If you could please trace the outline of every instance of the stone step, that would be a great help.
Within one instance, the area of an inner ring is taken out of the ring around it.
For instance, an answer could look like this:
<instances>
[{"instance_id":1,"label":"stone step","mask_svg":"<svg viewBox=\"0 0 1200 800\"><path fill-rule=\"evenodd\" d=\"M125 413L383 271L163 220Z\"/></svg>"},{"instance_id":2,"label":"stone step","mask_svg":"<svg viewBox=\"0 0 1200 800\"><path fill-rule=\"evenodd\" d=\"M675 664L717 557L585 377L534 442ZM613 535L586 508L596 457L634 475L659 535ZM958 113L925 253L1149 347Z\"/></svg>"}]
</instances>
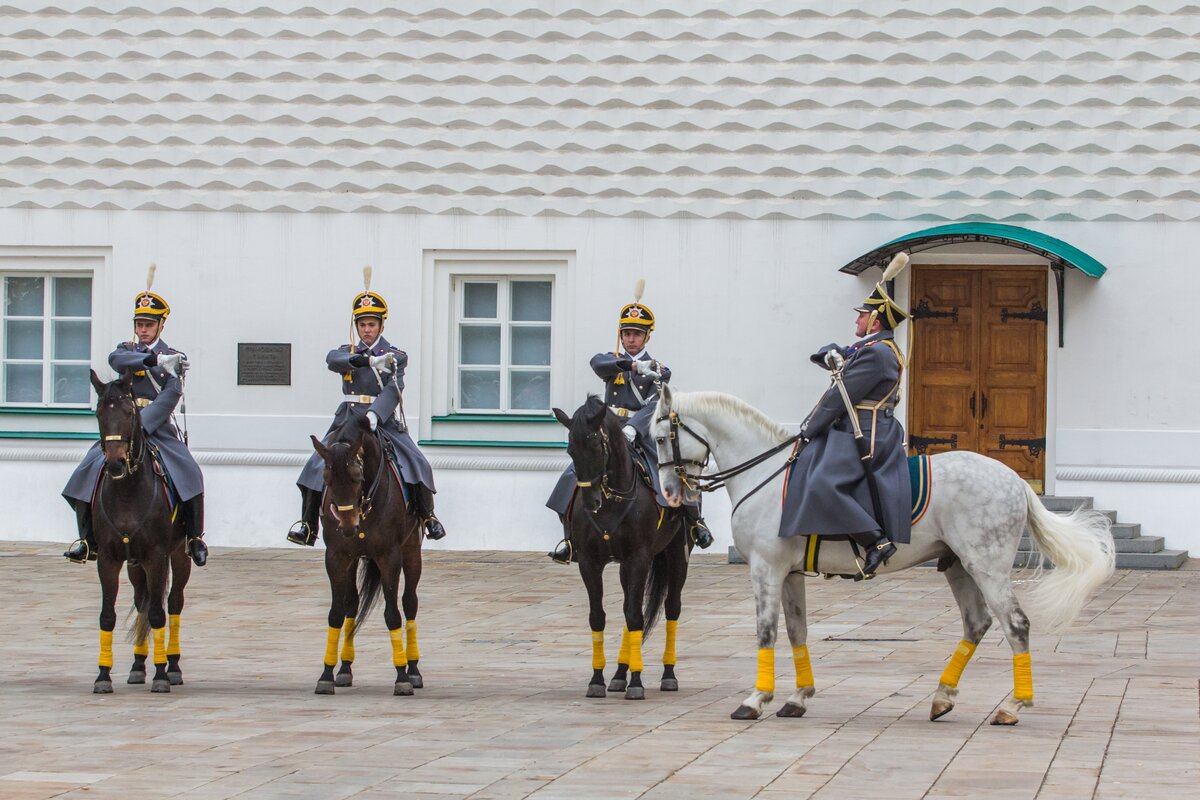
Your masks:
<instances>
[{"instance_id":1,"label":"stone step","mask_svg":"<svg viewBox=\"0 0 1200 800\"><path fill-rule=\"evenodd\" d=\"M1188 559L1188 552L1181 550L1169 550L1165 549L1154 553L1118 553L1116 557L1116 567L1122 569L1165 570L1172 570L1179 569Z\"/></svg>"},{"instance_id":2,"label":"stone step","mask_svg":"<svg viewBox=\"0 0 1200 800\"><path fill-rule=\"evenodd\" d=\"M1116 569L1161 570L1172 570L1179 569L1188 559L1188 551L1163 549L1156 552L1147 553L1131 552L1117 552L1116 557ZM1032 567L1035 563L1033 554L1027 551L1019 551L1014 559L1014 567ZM1044 560L1042 565L1048 568L1053 567L1048 560Z\"/></svg>"},{"instance_id":3,"label":"stone step","mask_svg":"<svg viewBox=\"0 0 1200 800\"><path fill-rule=\"evenodd\" d=\"M1111 533L1114 540L1129 539L1135 539L1141 536L1141 523L1115 523L1111 528Z\"/></svg>"},{"instance_id":4,"label":"stone step","mask_svg":"<svg viewBox=\"0 0 1200 800\"><path fill-rule=\"evenodd\" d=\"M1093 497L1055 496L1042 496L1041 499L1044 507L1051 511L1058 512L1072 512L1076 507L1093 508Z\"/></svg>"},{"instance_id":5,"label":"stone step","mask_svg":"<svg viewBox=\"0 0 1200 800\"><path fill-rule=\"evenodd\" d=\"M1165 546L1165 538L1158 536L1152 536L1144 537L1140 536L1135 538L1113 538L1117 553L1144 553L1157 552ZM1032 550L1029 537L1023 537L1020 541L1018 551L1028 551Z\"/></svg>"}]
</instances>

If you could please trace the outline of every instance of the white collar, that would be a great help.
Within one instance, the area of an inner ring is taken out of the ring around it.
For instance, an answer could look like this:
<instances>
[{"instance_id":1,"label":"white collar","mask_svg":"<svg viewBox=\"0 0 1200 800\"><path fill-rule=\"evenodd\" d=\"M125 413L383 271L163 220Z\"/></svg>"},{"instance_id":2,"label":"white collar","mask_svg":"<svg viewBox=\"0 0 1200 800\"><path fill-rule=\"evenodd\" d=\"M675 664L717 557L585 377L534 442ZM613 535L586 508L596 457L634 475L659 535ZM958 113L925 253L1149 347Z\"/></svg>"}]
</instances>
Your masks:
<instances>
[{"instance_id":1,"label":"white collar","mask_svg":"<svg viewBox=\"0 0 1200 800\"><path fill-rule=\"evenodd\" d=\"M622 355L633 360L649 360L649 355L646 350L643 349L637 356L633 356L622 350Z\"/></svg>"},{"instance_id":2,"label":"white collar","mask_svg":"<svg viewBox=\"0 0 1200 800\"><path fill-rule=\"evenodd\" d=\"M151 344L145 345L149 351L153 351L161 342L161 337L155 339Z\"/></svg>"}]
</instances>

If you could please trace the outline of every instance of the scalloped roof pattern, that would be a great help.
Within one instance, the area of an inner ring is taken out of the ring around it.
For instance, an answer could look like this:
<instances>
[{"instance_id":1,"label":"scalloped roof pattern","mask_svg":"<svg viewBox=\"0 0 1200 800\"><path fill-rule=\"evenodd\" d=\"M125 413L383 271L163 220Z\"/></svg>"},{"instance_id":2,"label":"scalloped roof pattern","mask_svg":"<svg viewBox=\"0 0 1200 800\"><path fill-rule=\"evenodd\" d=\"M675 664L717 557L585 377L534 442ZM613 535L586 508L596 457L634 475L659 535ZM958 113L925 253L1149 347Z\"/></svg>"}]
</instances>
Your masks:
<instances>
[{"instance_id":1,"label":"scalloped roof pattern","mask_svg":"<svg viewBox=\"0 0 1200 800\"><path fill-rule=\"evenodd\" d=\"M700 0L602 0L541 4L531 0L467 0L453 4L411 0L394 9L369 0L130 2L0 0L0 206L39 208L401 212L682 218L984 220L1195 220L1200 218L1200 50L1200 4L1163 0L1105 0L1069 9L1019 0L967 9L949 0L876 0L862 8L818 0L730 4L728 10Z\"/></svg>"}]
</instances>

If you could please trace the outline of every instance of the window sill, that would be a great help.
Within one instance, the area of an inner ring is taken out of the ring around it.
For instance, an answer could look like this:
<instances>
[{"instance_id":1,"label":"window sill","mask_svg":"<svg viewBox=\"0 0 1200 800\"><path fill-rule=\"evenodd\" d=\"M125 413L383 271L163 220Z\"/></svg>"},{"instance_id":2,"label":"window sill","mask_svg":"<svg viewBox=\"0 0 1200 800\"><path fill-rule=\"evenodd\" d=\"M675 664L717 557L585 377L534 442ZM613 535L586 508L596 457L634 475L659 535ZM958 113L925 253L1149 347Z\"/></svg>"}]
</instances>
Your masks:
<instances>
[{"instance_id":1,"label":"window sill","mask_svg":"<svg viewBox=\"0 0 1200 800\"><path fill-rule=\"evenodd\" d=\"M71 431L53 431L49 432L27 431L0 431L0 439L71 440L88 440L95 441L99 439L98 433Z\"/></svg>"},{"instance_id":2,"label":"window sill","mask_svg":"<svg viewBox=\"0 0 1200 800\"><path fill-rule=\"evenodd\" d=\"M0 414L33 415L66 416L89 416L95 413L91 407L77 408L28 407L24 406L14 406L6 407L0 406Z\"/></svg>"},{"instance_id":3,"label":"window sill","mask_svg":"<svg viewBox=\"0 0 1200 800\"><path fill-rule=\"evenodd\" d=\"M518 441L486 440L461 440L433 439L417 441L420 447L457 447L480 448L510 448L533 449L566 449L566 442Z\"/></svg>"}]
</instances>

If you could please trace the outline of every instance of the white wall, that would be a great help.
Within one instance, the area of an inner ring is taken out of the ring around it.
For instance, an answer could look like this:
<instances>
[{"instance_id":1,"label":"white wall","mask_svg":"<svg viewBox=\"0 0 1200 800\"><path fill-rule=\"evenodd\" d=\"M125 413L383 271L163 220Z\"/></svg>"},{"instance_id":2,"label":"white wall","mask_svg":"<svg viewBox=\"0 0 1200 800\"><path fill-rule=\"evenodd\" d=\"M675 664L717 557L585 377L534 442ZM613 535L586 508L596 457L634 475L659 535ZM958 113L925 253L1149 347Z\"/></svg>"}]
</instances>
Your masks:
<instances>
[{"instance_id":1,"label":"white wall","mask_svg":"<svg viewBox=\"0 0 1200 800\"><path fill-rule=\"evenodd\" d=\"M157 288L174 307L164 338L191 354L188 403L192 445L199 451L291 454L296 462L308 451L307 434L324 432L340 389L322 358L349 334L347 306L360 287L360 265L375 265L375 286L391 303L386 336L413 355L405 390L411 424L430 411L418 402L431 367L418 359L423 321L439 310L423 307L423 258L432 249L574 251L568 308L558 319L573 330L570 390L553 401L571 410L600 385L586 365L591 353L613 346L615 311L629 299L636 277L647 278L646 301L660 320L649 349L672 367L678 390L716 389L738 394L785 424L798 424L825 386L826 376L807 362L808 353L828 341L850 339L853 306L871 289L873 276L847 277L836 268L884 241L925 226L915 222L835 222L488 217L445 215L109 211L0 209L5 247L109 247L112 256L96 296L116 298L96 333L100 352L128 335L127 308L152 260L159 264ZM1200 343L1186 334L1186 310L1175 299L1190 287L1179 278L1188 253L1200 250L1200 234L1181 224L1057 223L1036 226L1087 251L1110 267L1099 282L1068 271L1065 349L1058 351L1052 395L1058 467L1104 465L1200 469L1200 412L1195 407ZM552 470L503 471L439 469L439 501L452 535L446 546L539 549L551 545L558 525L541 505L555 477ZM295 468L219 466L208 466L210 534L217 543L274 544L296 514ZM70 518L53 521L40 510L54 504L70 463L37 466L0 460L9 519L2 536L69 539ZM1166 536L1170 546L1200 549L1186 507L1162 509L1148 482L1122 488L1120 512L1129 521L1155 520L1145 533ZM240 341L293 343L292 387L236 387L236 344ZM505 500L503 529L479 505L492 491ZM1116 483L1095 480L1098 505L1114 506ZM536 455L483 453L514 458L561 458L561 451L538 451ZM1099 431L1107 437L1101 449L1089 448Z\"/></svg>"}]
</instances>

